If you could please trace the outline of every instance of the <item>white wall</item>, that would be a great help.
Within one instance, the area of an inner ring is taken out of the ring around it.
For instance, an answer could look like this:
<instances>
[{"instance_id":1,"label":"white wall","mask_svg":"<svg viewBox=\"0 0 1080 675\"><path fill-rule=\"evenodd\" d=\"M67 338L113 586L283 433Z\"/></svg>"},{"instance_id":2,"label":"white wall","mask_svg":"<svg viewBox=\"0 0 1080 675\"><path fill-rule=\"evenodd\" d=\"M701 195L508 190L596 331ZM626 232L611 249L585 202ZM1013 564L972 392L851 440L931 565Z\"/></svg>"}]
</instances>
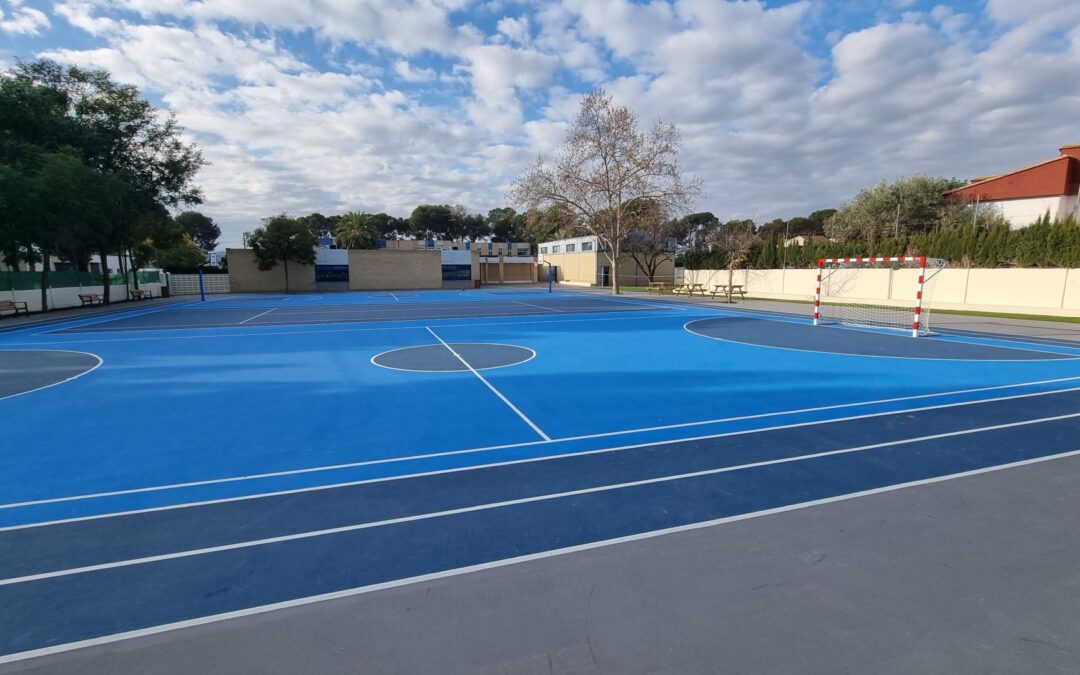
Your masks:
<instances>
[{"instance_id":1,"label":"white wall","mask_svg":"<svg viewBox=\"0 0 1080 675\"><path fill-rule=\"evenodd\" d=\"M1080 269L1003 269L947 268L937 273L928 283L925 295L926 303L932 308L1071 316L1080 316ZM912 306L917 282L917 269L896 270L862 270L849 281L832 286L833 296L841 299L899 306ZM746 294L756 297L808 301L814 299L817 269L794 270L736 270L733 283L743 284ZM711 291L713 284L727 283L727 270L686 270L686 282L703 283Z\"/></svg>"},{"instance_id":2,"label":"white wall","mask_svg":"<svg viewBox=\"0 0 1080 675\"><path fill-rule=\"evenodd\" d=\"M100 285L94 286L87 285L82 287L52 288L48 291L49 309L60 309L74 307L80 307L83 303L78 299L79 294L95 293L99 295L103 295L104 287ZM11 299L28 302L29 312L41 312L41 291L37 289L14 291L14 295L9 291L0 292L0 299L6 300ZM128 290L129 286L121 285L110 285L110 302L117 302L129 300ZM139 287L146 290L150 290L155 298L161 297L161 283L140 283ZM5 317L10 315L5 313Z\"/></svg>"},{"instance_id":3,"label":"white wall","mask_svg":"<svg viewBox=\"0 0 1080 675\"><path fill-rule=\"evenodd\" d=\"M1064 218L1071 214L1077 215L1077 195L1022 199L1002 200L989 203L997 207L1014 228L1020 228L1031 224L1043 216L1049 211L1051 219Z\"/></svg>"}]
</instances>

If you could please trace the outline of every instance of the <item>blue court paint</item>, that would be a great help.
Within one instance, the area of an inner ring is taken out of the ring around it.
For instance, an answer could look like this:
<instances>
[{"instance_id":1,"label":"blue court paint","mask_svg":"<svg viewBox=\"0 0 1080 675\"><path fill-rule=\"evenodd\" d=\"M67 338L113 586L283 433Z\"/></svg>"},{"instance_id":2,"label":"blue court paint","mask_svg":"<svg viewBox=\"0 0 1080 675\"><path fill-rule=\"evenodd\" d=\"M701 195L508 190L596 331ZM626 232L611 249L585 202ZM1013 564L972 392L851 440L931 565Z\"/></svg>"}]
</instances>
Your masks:
<instances>
[{"instance_id":1,"label":"blue court paint","mask_svg":"<svg viewBox=\"0 0 1080 675\"><path fill-rule=\"evenodd\" d=\"M1 586L0 589L0 653L10 653L408 577L783 506L1075 450L1075 422L1027 427L840 455L588 493L223 552Z\"/></svg>"}]
</instances>

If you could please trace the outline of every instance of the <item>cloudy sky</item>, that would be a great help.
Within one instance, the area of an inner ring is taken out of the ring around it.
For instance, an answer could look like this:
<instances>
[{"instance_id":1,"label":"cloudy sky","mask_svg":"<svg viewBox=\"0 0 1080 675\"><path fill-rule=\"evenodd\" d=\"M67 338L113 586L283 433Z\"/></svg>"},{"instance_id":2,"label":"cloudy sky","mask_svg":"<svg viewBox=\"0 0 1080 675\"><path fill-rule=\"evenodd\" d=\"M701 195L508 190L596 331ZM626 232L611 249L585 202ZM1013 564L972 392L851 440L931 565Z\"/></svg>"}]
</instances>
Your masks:
<instances>
[{"instance_id":1,"label":"cloudy sky","mask_svg":"<svg viewBox=\"0 0 1080 675\"><path fill-rule=\"evenodd\" d=\"M199 175L208 200L199 208L222 224L228 245L267 214L371 210L405 216L417 203L454 203L479 211L505 205L504 188L530 159L558 148L581 93L602 85L646 120L658 118L677 124L683 132L685 168L704 179L706 192L697 207L722 217L787 218L836 204L871 182L919 172L965 178L1010 169L1055 156L1060 145L1080 142L1080 3L1075 0L994 0L942 3L913 0L811 0L791 1L651 0L72 0L65 2L0 0L0 62L41 57L107 69L118 80L137 85L151 101L174 111L212 164Z\"/></svg>"}]
</instances>

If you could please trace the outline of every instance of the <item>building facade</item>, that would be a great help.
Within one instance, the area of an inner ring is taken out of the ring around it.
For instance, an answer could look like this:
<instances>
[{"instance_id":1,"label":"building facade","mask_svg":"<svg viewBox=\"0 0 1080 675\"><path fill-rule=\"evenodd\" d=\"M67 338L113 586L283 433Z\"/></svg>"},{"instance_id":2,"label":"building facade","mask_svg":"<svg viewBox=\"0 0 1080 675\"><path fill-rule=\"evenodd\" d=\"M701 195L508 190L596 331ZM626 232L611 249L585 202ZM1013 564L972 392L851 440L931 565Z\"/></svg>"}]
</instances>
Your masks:
<instances>
[{"instance_id":1,"label":"building facade","mask_svg":"<svg viewBox=\"0 0 1080 675\"><path fill-rule=\"evenodd\" d=\"M1059 149L1060 156L1033 165L995 176L976 178L966 185L947 192L947 198L982 204L992 204L1014 228L1025 227L1048 214L1052 220L1080 215L1080 145L1068 145Z\"/></svg>"},{"instance_id":2,"label":"building facade","mask_svg":"<svg viewBox=\"0 0 1080 675\"><path fill-rule=\"evenodd\" d=\"M550 266L558 282L574 285L589 286L610 286L612 282L612 263L597 236L582 236L540 243L538 261L545 267ZM627 254L621 254L614 274L618 274L620 285L643 286L654 280L673 283L675 274L675 253L661 253L654 259L655 267L651 274L642 262Z\"/></svg>"}]
</instances>

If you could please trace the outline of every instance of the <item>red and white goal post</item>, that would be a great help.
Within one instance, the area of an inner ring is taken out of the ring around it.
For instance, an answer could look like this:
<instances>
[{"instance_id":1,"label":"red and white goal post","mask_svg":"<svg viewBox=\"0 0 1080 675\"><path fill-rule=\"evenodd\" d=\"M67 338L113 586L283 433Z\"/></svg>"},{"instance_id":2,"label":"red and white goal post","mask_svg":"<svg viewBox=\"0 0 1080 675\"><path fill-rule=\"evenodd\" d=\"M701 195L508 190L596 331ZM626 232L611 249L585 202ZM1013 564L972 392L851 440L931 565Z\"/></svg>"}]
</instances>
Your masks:
<instances>
[{"instance_id":1,"label":"red and white goal post","mask_svg":"<svg viewBox=\"0 0 1080 675\"><path fill-rule=\"evenodd\" d=\"M944 260L922 256L868 256L870 257L819 258L816 290L814 298L814 326L829 323L880 328L903 331L914 337L930 334L928 296L932 288L932 282L945 266Z\"/></svg>"}]
</instances>

